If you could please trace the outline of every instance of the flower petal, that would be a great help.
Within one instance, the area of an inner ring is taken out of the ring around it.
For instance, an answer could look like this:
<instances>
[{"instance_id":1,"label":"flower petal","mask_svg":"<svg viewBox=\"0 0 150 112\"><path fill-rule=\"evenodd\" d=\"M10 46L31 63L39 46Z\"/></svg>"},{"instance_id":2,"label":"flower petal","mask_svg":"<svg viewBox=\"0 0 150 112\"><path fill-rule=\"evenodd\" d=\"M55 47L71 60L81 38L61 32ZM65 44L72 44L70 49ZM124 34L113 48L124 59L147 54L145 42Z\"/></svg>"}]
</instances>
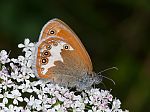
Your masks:
<instances>
[{"instance_id":1,"label":"flower petal","mask_svg":"<svg viewBox=\"0 0 150 112\"><path fill-rule=\"evenodd\" d=\"M24 42L25 46L29 44L30 41L27 37Z\"/></svg>"},{"instance_id":2,"label":"flower petal","mask_svg":"<svg viewBox=\"0 0 150 112\"><path fill-rule=\"evenodd\" d=\"M13 104L17 104L18 106L18 102L15 98L13 101Z\"/></svg>"},{"instance_id":3,"label":"flower petal","mask_svg":"<svg viewBox=\"0 0 150 112\"><path fill-rule=\"evenodd\" d=\"M4 104L7 104L8 103L8 99L6 98L4 98L3 101Z\"/></svg>"},{"instance_id":4,"label":"flower petal","mask_svg":"<svg viewBox=\"0 0 150 112\"><path fill-rule=\"evenodd\" d=\"M35 45L33 43L28 43L30 44L27 46L32 47Z\"/></svg>"},{"instance_id":5,"label":"flower petal","mask_svg":"<svg viewBox=\"0 0 150 112\"><path fill-rule=\"evenodd\" d=\"M3 98L3 96L4 95L0 94L0 98Z\"/></svg>"},{"instance_id":6,"label":"flower petal","mask_svg":"<svg viewBox=\"0 0 150 112\"><path fill-rule=\"evenodd\" d=\"M23 100L23 98L22 97L18 97L17 100L19 100L21 103Z\"/></svg>"},{"instance_id":7,"label":"flower petal","mask_svg":"<svg viewBox=\"0 0 150 112\"><path fill-rule=\"evenodd\" d=\"M26 47L22 44L19 44L18 47L19 48L21 48Z\"/></svg>"}]
</instances>

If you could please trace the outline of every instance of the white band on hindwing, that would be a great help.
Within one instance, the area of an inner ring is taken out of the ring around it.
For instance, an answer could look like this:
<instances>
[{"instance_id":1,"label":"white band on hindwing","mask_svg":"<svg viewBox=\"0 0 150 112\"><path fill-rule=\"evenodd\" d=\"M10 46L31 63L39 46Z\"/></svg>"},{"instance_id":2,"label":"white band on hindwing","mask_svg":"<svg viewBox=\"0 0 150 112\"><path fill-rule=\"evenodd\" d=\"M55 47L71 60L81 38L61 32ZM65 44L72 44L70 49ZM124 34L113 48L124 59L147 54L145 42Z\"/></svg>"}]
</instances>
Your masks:
<instances>
[{"instance_id":1,"label":"white band on hindwing","mask_svg":"<svg viewBox=\"0 0 150 112\"><path fill-rule=\"evenodd\" d=\"M62 49L64 49L64 45L68 44L67 45L69 44L67 43L65 42L60 40L58 41L52 39L51 41L53 42L57 42L57 45L55 45L51 44L51 49L47 50L49 51L51 55L48 57L47 56L48 60L48 63L43 65L42 64L40 68L43 69L42 72L43 76L44 75L47 73L48 69L56 65L54 63L55 61L59 61L63 62L63 59L61 55ZM48 49L45 48L47 47L44 47L40 48L40 53L41 55L43 51ZM67 50L75 50L69 45L69 49ZM39 45L46 41L48 39L44 39ZM51 37L54 38L58 38L56 37Z\"/></svg>"}]
</instances>

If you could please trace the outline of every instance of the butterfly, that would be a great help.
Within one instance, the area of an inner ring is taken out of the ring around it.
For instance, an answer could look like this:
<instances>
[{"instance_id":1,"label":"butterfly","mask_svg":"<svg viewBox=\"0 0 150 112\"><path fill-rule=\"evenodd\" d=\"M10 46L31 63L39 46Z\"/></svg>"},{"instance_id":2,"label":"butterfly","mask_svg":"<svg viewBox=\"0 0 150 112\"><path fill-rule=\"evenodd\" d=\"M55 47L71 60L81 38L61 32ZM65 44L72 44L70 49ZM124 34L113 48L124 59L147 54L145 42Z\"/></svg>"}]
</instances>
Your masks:
<instances>
[{"instance_id":1,"label":"butterfly","mask_svg":"<svg viewBox=\"0 0 150 112\"><path fill-rule=\"evenodd\" d=\"M52 19L43 27L41 32L39 38L36 49L35 58L35 62L34 66L37 77L48 80L53 83L69 87L75 87L80 90L86 89L87 88L91 88L91 87L95 82L96 84L101 82L102 78L94 72L93 73L93 68L91 60L89 55L86 50L84 46L78 37L69 26L62 21L58 19Z\"/></svg>"}]
</instances>

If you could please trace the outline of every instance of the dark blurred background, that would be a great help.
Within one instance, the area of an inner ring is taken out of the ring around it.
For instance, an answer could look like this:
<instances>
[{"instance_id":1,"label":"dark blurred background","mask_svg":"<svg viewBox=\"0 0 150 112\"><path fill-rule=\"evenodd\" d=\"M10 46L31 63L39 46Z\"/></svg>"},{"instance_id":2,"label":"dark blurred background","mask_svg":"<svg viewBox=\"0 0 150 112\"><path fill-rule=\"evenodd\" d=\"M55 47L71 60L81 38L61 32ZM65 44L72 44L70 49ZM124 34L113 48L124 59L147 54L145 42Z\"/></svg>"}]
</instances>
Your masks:
<instances>
[{"instance_id":1,"label":"dark blurred background","mask_svg":"<svg viewBox=\"0 0 150 112\"><path fill-rule=\"evenodd\" d=\"M41 30L44 24L48 21L53 18L58 18L62 20L68 24L77 34L85 46L91 57L93 63L94 69L97 72L105 69L111 67L115 66L119 68L119 71L112 70L108 71L102 74L112 79L116 82L115 86L108 80L104 79L105 88L112 89L112 94L121 100L122 104L122 108L131 110L129 112L150 112L149 106L150 104L150 1L146 0L80 0L54 0L56 1L48 0L39 0L13 0L9 1L5 0L0 0L0 50L4 49L8 51L11 50L11 57L17 57L21 52L21 50L17 49L17 45L23 42L25 38L29 38L33 42L37 41Z\"/></svg>"}]
</instances>

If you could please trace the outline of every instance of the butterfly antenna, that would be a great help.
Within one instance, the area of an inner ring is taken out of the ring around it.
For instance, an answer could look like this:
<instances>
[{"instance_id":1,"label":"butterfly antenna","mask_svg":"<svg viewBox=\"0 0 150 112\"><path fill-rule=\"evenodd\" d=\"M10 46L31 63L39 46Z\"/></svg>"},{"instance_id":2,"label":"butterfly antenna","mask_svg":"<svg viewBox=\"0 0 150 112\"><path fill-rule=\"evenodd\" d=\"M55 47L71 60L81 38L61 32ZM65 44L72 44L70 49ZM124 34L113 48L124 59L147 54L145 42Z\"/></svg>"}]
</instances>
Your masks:
<instances>
[{"instance_id":1,"label":"butterfly antenna","mask_svg":"<svg viewBox=\"0 0 150 112\"><path fill-rule=\"evenodd\" d=\"M108 68L99 72L98 74L100 74L109 70L116 69L114 70L118 70L118 68L116 67L110 67L112 68Z\"/></svg>"},{"instance_id":2,"label":"butterfly antenna","mask_svg":"<svg viewBox=\"0 0 150 112\"><path fill-rule=\"evenodd\" d=\"M108 71L108 70L112 70L113 69L118 70L118 68L116 67L110 67L112 68L108 68L99 72L97 75L99 75L100 73L101 77L102 77L109 80L115 85L115 83L112 79L105 76L101 75L102 73Z\"/></svg>"},{"instance_id":3,"label":"butterfly antenna","mask_svg":"<svg viewBox=\"0 0 150 112\"><path fill-rule=\"evenodd\" d=\"M107 89L105 84L102 82L101 82L105 89Z\"/></svg>"},{"instance_id":4,"label":"butterfly antenna","mask_svg":"<svg viewBox=\"0 0 150 112\"><path fill-rule=\"evenodd\" d=\"M115 81L112 80L112 79L105 76L100 76L102 77L109 80L115 85Z\"/></svg>"}]
</instances>

